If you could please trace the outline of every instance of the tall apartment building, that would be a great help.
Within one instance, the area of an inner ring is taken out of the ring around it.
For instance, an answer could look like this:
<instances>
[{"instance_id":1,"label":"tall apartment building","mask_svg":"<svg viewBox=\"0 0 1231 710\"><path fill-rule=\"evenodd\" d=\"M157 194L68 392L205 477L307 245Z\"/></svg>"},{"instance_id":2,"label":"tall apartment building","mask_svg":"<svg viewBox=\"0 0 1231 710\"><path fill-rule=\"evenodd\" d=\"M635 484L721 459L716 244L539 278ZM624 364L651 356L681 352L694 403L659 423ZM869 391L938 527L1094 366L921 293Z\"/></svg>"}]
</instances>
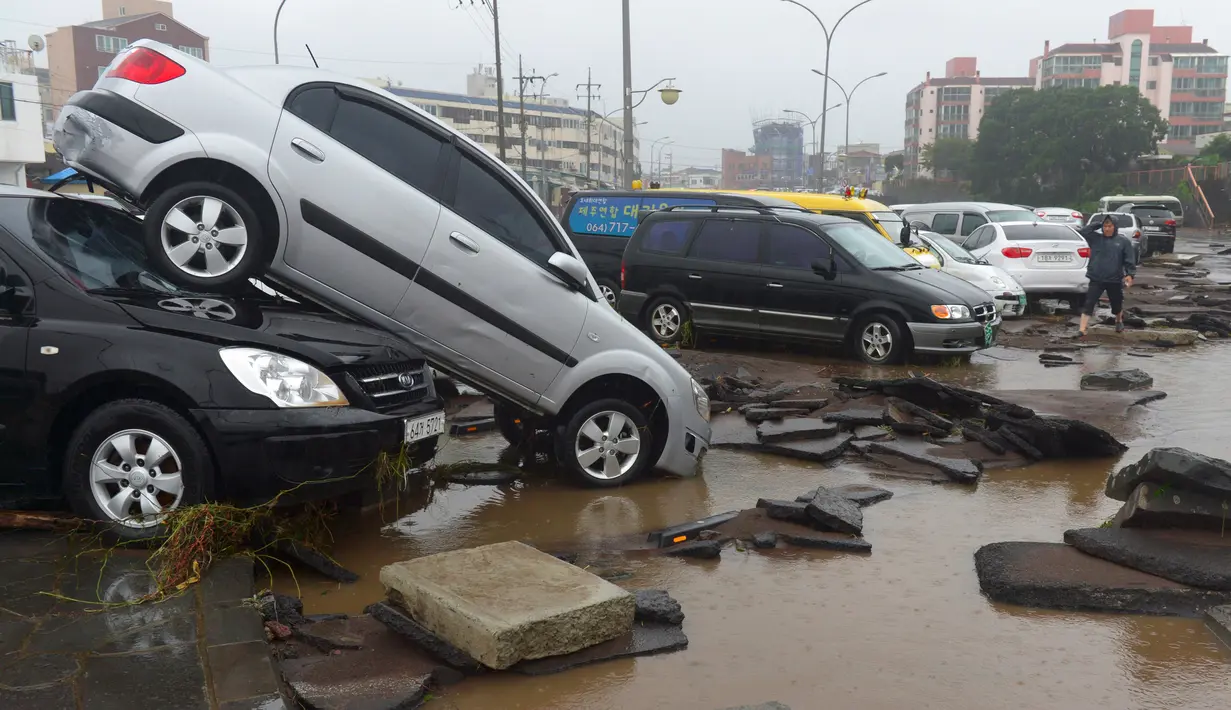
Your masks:
<instances>
[{"instance_id":1,"label":"tall apartment building","mask_svg":"<svg viewBox=\"0 0 1231 710\"><path fill-rule=\"evenodd\" d=\"M1165 143L1176 152L1187 152L1198 136L1222 130L1228 72L1228 57L1209 46L1208 41L1194 42L1192 26L1155 26L1153 10L1126 10L1110 17L1107 43L1065 44L1053 48L1045 41L1043 54L1031 60L1031 72L1036 88L1061 87L1094 87L1110 85L1133 85L1157 108L1171 126Z\"/></svg>"},{"instance_id":2,"label":"tall apartment building","mask_svg":"<svg viewBox=\"0 0 1231 710\"><path fill-rule=\"evenodd\" d=\"M39 97L39 89L31 50L18 49L14 40L0 41L0 184L26 186L26 163L42 163L44 158L43 131L43 120Z\"/></svg>"},{"instance_id":3,"label":"tall apartment building","mask_svg":"<svg viewBox=\"0 0 1231 710\"><path fill-rule=\"evenodd\" d=\"M938 138L950 137L974 140L985 109L995 98L1004 92L1034 86L1034 80L1029 77L983 77L978 69L976 57L957 57L946 62L945 77L933 78L929 71L924 81L909 92L906 101L904 156L903 172L908 177L932 177L931 173L919 163L923 148Z\"/></svg>"},{"instance_id":4,"label":"tall apartment building","mask_svg":"<svg viewBox=\"0 0 1231 710\"><path fill-rule=\"evenodd\" d=\"M208 38L175 20L171 3L159 0L101 0L103 19L78 25L62 27L48 34L46 38L51 87L50 98L56 113L75 92L91 88L118 53L138 39L155 39L198 58L209 60Z\"/></svg>"}]
</instances>

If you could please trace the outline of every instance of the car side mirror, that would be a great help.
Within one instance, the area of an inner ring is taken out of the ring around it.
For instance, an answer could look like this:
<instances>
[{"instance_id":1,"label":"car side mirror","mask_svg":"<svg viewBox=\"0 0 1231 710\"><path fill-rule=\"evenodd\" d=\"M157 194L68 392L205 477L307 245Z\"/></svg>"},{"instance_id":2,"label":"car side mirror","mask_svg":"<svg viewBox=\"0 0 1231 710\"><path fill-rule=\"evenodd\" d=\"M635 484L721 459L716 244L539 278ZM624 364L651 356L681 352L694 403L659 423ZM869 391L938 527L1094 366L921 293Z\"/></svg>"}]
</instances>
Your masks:
<instances>
[{"instance_id":1,"label":"car side mirror","mask_svg":"<svg viewBox=\"0 0 1231 710\"><path fill-rule=\"evenodd\" d=\"M548 267L571 287L580 291L585 291L588 280L588 271L586 267L581 261L569 254L562 252L556 252L548 259Z\"/></svg>"},{"instance_id":2,"label":"car side mirror","mask_svg":"<svg viewBox=\"0 0 1231 710\"><path fill-rule=\"evenodd\" d=\"M912 230L911 225L904 224L900 232L899 237L901 245L905 247L910 245Z\"/></svg>"},{"instance_id":3,"label":"car side mirror","mask_svg":"<svg viewBox=\"0 0 1231 710\"><path fill-rule=\"evenodd\" d=\"M812 270L817 274L823 276L826 280L830 280L834 278L836 274L836 260L832 253L828 259L814 259L811 264Z\"/></svg>"}]
</instances>

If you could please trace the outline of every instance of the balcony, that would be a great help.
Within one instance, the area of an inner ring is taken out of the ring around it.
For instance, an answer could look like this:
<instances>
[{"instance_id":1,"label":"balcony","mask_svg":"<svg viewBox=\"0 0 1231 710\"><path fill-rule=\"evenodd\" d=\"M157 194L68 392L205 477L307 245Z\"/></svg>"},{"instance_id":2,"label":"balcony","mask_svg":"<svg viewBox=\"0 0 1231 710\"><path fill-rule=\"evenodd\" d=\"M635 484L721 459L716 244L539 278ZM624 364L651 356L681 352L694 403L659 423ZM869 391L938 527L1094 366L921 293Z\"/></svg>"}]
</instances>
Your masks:
<instances>
[{"instance_id":1,"label":"balcony","mask_svg":"<svg viewBox=\"0 0 1231 710\"><path fill-rule=\"evenodd\" d=\"M5 40L0 43L0 73L35 75L35 67L33 59L33 51L18 49L14 40Z\"/></svg>"}]
</instances>

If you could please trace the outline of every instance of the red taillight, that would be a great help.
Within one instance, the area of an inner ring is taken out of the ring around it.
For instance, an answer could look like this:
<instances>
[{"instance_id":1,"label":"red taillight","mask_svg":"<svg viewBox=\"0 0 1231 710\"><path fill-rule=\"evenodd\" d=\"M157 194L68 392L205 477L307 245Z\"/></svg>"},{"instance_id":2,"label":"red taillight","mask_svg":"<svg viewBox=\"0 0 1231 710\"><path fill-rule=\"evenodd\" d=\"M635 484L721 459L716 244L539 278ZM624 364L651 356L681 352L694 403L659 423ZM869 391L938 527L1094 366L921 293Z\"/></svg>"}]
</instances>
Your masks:
<instances>
[{"instance_id":1,"label":"red taillight","mask_svg":"<svg viewBox=\"0 0 1231 710\"><path fill-rule=\"evenodd\" d=\"M1175 219L1169 219L1164 222L1165 226L1171 227L1175 227L1177 223Z\"/></svg>"},{"instance_id":2,"label":"red taillight","mask_svg":"<svg viewBox=\"0 0 1231 710\"><path fill-rule=\"evenodd\" d=\"M1030 256L1033 250L1027 247L1013 246L1002 248L1002 254L1008 258L1026 258Z\"/></svg>"},{"instance_id":3,"label":"red taillight","mask_svg":"<svg viewBox=\"0 0 1231 710\"><path fill-rule=\"evenodd\" d=\"M1043 210L1038 210L1037 212L1036 210L1036 215L1040 217L1046 217L1046 212L1042 211Z\"/></svg>"},{"instance_id":4,"label":"red taillight","mask_svg":"<svg viewBox=\"0 0 1231 710\"><path fill-rule=\"evenodd\" d=\"M144 85L161 84L185 75L184 67L162 54L144 47L138 47L128 52L114 68L107 72L106 77L125 79Z\"/></svg>"},{"instance_id":5,"label":"red taillight","mask_svg":"<svg viewBox=\"0 0 1231 710\"><path fill-rule=\"evenodd\" d=\"M1082 213L1075 211L1071 213L1071 217L1074 219L1079 220L1084 220Z\"/></svg>"},{"instance_id":6,"label":"red taillight","mask_svg":"<svg viewBox=\"0 0 1231 710\"><path fill-rule=\"evenodd\" d=\"M1140 239L1142 235L1142 232L1138 230L1139 231L1135 231L1133 239Z\"/></svg>"},{"instance_id":7,"label":"red taillight","mask_svg":"<svg viewBox=\"0 0 1231 710\"><path fill-rule=\"evenodd\" d=\"M622 261L621 265L620 276L620 280L621 290L626 289L626 271L624 262Z\"/></svg>"},{"instance_id":8,"label":"red taillight","mask_svg":"<svg viewBox=\"0 0 1231 710\"><path fill-rule=\"evenodd\" d=\"M1090 252L1089 247L1080 247L1077 251L1079 258L1089 258Z\"/></svg>"}]
</instances>

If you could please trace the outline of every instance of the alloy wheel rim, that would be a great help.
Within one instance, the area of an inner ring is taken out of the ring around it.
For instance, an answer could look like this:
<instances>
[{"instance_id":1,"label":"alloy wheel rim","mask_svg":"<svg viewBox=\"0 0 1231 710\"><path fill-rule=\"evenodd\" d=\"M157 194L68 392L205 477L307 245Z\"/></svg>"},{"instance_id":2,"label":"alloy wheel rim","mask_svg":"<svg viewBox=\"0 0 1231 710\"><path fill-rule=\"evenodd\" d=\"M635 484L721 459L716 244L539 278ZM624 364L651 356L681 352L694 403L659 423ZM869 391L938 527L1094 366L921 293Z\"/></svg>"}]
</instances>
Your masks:
<instances>
[{"instance_id":1,"label":"alloy wheel rim","mask_svg":"<svg viewBox=\"0 0 1231 710\"><path fill-rule=\"evenodd\" d=\"M651 325L656 335L664 339L673 337L679 331L681 320L679 312L674 306L667 304L660 304L653 312L651 319Z\"/></svg>"},{"instance_id":2,"label":"alloy wheel rim","mask_svg":"<svg viewBox=\"0 0 1231 710\"><path fill-rule=\"evenodd\" d=\"M225 321L234 319L236 315L234 308L229 304L221 300L210 298L173 298L160 301L159 306L168 311L189 314L197 318L209 320L220 320Z\"/></svg>"},{"instance_id":3,"label":"alloy wheel rim","mask_svg":"<svg viewBox=\"0 0 1231 710\"><path fill-rule=\"evenodd\" d=\"M866 355L870 358L879 361L887 358L893 347L893 338L888 328L880 322L874 322L865 327L861 338L862 346Z\"/></svg>"},{"instance_id":4,"label":"alloy wheel rim","mask_svg":"<svg viewBox=\"0 0 1231 710\"><path fill-rule=\"evenodd\" d=\"M616 303L616 295L614 289L608 286L599 284L599 289L601 294L608 303L614 306Z\"/></svg>"},{"instance_id":5,"label":"alloy wheel rim","mask_svg":"<svg viewBox=\"0 0 1231 710\"><path fill-rule=\"evenodd\" d=\"M246 253L249 244L247 227L235 209L223 200L209 196L197 195L182 199L168 211L161 224L161 244L164 252L173 265L184 273L201 278L215 278L225 275L236 268Z\"/></svg>"},{"instance_id":6,"label":"alloy wheel rim","mask_svg":"<svg viewBox=\"0 0 1231 710\"><path fill-rule=\"evenodd\" d=\"M149 431L140 429L127 429L111 435L101 443L92 456L89 472L91 490L99 507L110 520L134 529L145 529L159 524L164 514L177 508L182 500L184 485L181 459L165 439Z\"/></svg>"},{"instance_id":7,"label":"alloy wheel rim","mask_svg":"<svg viewBox=\"0 0 1231 710\"><path fill-rule=\"evenodd\" d=\"M575 459L587 475L595 479L610 480L623 476L635 465L640 456L641 442L637 428L627 416L617 411L603 411L590 416L579 430L575 439Z\"/></svg>"}]
</instances>

